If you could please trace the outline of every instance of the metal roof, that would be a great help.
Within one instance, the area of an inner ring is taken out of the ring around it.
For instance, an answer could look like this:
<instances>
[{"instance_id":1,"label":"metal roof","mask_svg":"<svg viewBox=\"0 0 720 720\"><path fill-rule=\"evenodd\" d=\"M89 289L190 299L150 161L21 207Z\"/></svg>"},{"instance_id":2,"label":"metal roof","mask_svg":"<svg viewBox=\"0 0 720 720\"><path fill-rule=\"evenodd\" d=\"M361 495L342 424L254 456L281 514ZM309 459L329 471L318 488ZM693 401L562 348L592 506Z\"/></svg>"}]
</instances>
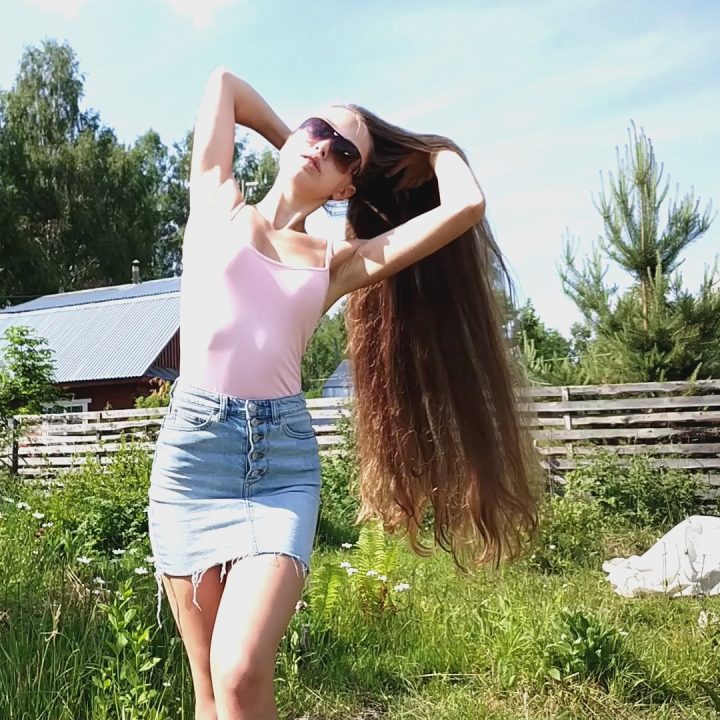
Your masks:
<instances>
[{"instance_id":1,"label":"metal roof","mask_svg":"<svg viewBox=\"0 0 720 720\"><path fill-rule=\"evenodd\" d=\"M180 327L180 306L179 277L165 280L48 296L0 312L0 358L6 346L4 332L9 326L20 325L30 326L36 336L44 337L53 353L56 383L66 383L93 380L141 377L147 374L158 355ZM149 374L157 374L154 367Z\"/></svg>"},{"instance_id":2,"label":"metal roof","mask_svg":"<svg viewBox=\"0 0 720 720\"><path fill-rule=\"evenodd\" d=\"M75 291L43 296L37 299L6 308L0 308L0 314L22 312L101 302L111 300L127 299L168 293L179 292L181 277L171 277L134 283Z\"/></svg>"},{"instance_id":3,"label":"metal roof","mask_svg":"<svg viewBox=\"0 0 720 720\"><path fill-rule=\"evenodd\" d=\"M323 385L323 389L333 387L351 387L353 384L352 369L349 359L343 359L338 365L331 375L327 379Z\"/></svg>"}]
</instances>

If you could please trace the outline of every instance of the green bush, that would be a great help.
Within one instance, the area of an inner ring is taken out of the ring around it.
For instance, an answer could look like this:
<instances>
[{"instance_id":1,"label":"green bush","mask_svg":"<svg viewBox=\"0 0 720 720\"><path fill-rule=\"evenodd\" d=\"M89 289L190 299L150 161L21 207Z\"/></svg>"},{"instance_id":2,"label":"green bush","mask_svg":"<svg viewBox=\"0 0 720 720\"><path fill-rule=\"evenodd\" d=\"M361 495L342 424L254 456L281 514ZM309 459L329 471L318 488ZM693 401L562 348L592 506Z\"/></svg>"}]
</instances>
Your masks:
<instances>
[{"instance_id":1,"label":"green bush","mask_svg":"<svg viewBox=\"0 0 720 720\"><path fill-rule=\"evenodd\" d=\"M693 475L672 469L652 467L647 457L642 455L632 456L627 466L620 466L617 457L609 453L600 453L586 464L567 474L566 487L576 494L590 496L598 502L604 516L637 527L671 527L700 510L698 481Z\"/></svg>"},{"instance_id":2,"label":"green bush","mask_svg":"<svg viewBox=\"0 0 720 720\"><path fill-rule=\"evenodd\" d=\"M150 454L138 445L122 440L120 449L113 455L111 464L103 466L94 458L88 457L86 465L62 475L45 501L46 515L55 521L57 530L62 534L66 546L74 552L80 548L105 552L146 542L147 526L148 485L152 459Z\"/></svg>"},{"instance_id":3,"label":"green bush","mask_svg":"<svg viewBox=\"0 0 720 720\"><path fill-rule=\"evenodd\" d=\"M360 532L354 523L359 507L359 476L353 420L351 414L340 419L336 431L342 438L341 443L333 448L331 452L324 454L322 458L322 479L321 502L318 524L318 540L322 543L336 546L344 542L355 542Z\"/></svg>"},{"instance_id":4,"label":"green bush","mask_svg":"<svg viewBox=\"0 0 720 720\"><path fill-rule=\"evenodd\" d=\"M170 403L170 389L172 385L171 381L162 380L158 378L154 378L150 380L152 388L150 392L147 396L140 396L135 399L135 408L150 408L167 407Z\"/></svg>"},{"instance_id":5,"label":"green bush","mask_svg":"<svg viewBox=\"0 0 720 720\"><path fill-rule=\"evenodd\" d=\"M530 558L530 564L545 572L558 573L570 570L574 567L586 567L599 564L602 557L602 547L603 530L602 513L598 504L592 500L569 493L562 497L550 496L545 499L540 508L540 530L535 540Z\"/></svg>"}]
</instances>

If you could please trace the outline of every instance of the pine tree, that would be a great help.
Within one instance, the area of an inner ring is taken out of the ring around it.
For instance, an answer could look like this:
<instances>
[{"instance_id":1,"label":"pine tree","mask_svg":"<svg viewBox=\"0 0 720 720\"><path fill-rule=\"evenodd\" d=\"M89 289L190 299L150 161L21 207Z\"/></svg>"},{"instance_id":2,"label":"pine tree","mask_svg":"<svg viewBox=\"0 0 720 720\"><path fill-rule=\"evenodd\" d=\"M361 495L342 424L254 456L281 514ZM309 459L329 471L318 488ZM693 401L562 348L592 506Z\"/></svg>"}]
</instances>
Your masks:
<instances>
[{"instance_id":1,"label":"pine tree","mask_svg":"<svg viewBox=\"0 0 720 720\"><path fill-rule=\"evenodd\" d=\"M663 228L660 219L661 209L667 198L669 182L662 183L663 167L657 165L651 140L632 124L624 161L618 156L618 176L609 175L609 192L603 186L599 202L594 204L603 219L605 234L579 270L569 240L565 245L564 267L559 270L564 290L580 309L589 335L587 357L592 356L592 363L581 361L590 382L660 381L720 375L720 276L716 263L708 269L696 296L684 289L678 269L683 251L706 232L712 223L710 204L700 213L700 201L690 192L681 199L668 200L666 221ZM631 276L631 285L624 293L605 283L606 259L614 262Z\"/></svg>"}]
</instances>

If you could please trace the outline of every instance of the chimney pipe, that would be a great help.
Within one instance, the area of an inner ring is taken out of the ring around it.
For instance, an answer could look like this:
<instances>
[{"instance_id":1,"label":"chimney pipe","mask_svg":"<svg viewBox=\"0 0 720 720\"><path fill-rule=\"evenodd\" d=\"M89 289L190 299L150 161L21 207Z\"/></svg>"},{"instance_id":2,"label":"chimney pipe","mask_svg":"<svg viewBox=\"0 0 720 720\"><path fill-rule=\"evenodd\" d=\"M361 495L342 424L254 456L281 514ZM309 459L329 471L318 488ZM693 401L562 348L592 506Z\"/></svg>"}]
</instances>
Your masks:
<instances>
[{"instance_id":1,"label":"chimney pipe","mask_svg":"<svg viewBox=\"0 0 720 720\"><path fill-rule=\"evenodd\" d=\"M132 284L140 284L140 261L136 259L132 263Z\"/></svg>"}]
</instances>

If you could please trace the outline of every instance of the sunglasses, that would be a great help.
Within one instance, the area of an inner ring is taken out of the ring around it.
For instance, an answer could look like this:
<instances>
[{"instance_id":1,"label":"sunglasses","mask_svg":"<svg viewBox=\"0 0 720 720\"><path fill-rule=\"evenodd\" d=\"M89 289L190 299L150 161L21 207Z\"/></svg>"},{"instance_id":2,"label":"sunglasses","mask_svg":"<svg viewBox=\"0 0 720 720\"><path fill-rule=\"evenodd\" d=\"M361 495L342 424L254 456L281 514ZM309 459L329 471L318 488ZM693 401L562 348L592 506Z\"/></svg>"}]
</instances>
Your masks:
<instances>
[{"instance_id":1,"label":"sunglasses","mask_svg":"<svg viewBox=\"0 0 720 720\"><path fill-rule=\"evenodd\" d=\"M360 168L362 158L359 150L353 143L342 136L326 121L317 117L312 117L302 122L297 131L304 131L309 140L315 142L326 139L330 140L330 152L335 164L341 172L346 173L352 169L354 175ZM358 166L353 168L354 164Z\"/></svg>"}]
</instances>

